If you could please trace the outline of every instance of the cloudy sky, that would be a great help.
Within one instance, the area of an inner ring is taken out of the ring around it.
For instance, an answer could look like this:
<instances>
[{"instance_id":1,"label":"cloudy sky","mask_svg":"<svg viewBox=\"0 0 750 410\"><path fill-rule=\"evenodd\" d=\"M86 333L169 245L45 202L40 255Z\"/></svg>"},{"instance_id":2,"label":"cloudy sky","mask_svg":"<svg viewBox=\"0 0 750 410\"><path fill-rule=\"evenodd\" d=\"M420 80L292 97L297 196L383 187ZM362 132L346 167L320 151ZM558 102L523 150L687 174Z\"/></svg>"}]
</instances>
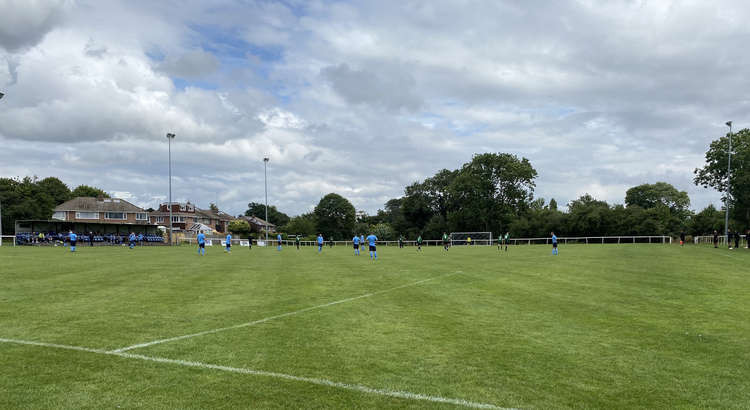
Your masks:
<instances>
[{"instance_id":1,"label":"cloudy sky","mask_svg":"<svg viewBox=\"0 0 750 410\"><path fill-rule=\"evenodd\" d=\"M0 91L7 94L0 104L0 176L57 176L70 185L90 184L146 207L155 205L167 195L167 131L178 135L172 147L175 200L190 200L204 207L215 201L230 214L242 213L249 201L263 201L263 156L269 156L269 201L291 215L310 210L325 193L336 192L350 199L357 208L373 213L388 199L402 195L404 187L443 168L455 169L479 152L509 152L529 158L539 173L536 195L564 204L586 192L606 201L622 203L627 187L664 180L690 193L693 209L719 202L720 194L692 185L692 170L702 164L709 142L726 132L725 120L744 128L749 110L750 6L746 1L593 0L515 1L374 0L353 2L220 0L210 1L0 0Z\"/></svg>"}]
</instances>

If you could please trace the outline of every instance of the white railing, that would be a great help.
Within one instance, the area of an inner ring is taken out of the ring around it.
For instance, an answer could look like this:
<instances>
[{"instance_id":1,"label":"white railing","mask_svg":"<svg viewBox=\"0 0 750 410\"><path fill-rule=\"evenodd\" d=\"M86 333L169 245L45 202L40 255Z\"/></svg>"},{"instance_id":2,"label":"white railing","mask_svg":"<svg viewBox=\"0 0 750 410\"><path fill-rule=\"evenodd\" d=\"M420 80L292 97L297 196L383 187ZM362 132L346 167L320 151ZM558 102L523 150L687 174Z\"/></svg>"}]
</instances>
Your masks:
<instances>
[{"instance_id":1,"label":"white railing","mask_svg":"<svg viewBox=\"0 0 750 410\"><path fill-rule=\"evenodd\" d=\"M673 240L671 236L662 235L658 236L601 236L579 237L558 237L558 243L563 244L646 244L671 244ZM509 245L551 245L551 237L538 237L536 238L509 238ZM323 247L336 246L343 246L352 247L353 240L331 242L326 240ZM452 246L484 246L497 245L497 240L491 243L487 240L475 240L472 245L462 244ZM428 247L443 246L443 240L422 240L422 247ZM215 246L222 244L226 238L211 237L205 239ZM377 246L399 246L399 241L378 241ZM300 247L317 247L317 241L300 241ZM281 244L286 247L294 247L296 242L292 239L284 239ZM192 245L197 243L196 238L182 238L179 242ZM404 246L416 246L417 242L413 240L403 241ZM239 245L240 241L247 242L247 239L232 239L232 245ZM268 246L276 246L277 240L269 238ZM253 246L264 240L253 239ZM366 247L367 243L362 244Z\"/></svg>"},{"instance_id":2,"label":"white railing","mask_svg":"<svg viewBox=\"0 0 750 410\"><path fill-rule=\"evenodd\" d=\"M569 237L558 237L558 244L629 244L642 243L663 244L672 243L672 236L659 235L661 236L603 236ZM546 245L551 244L551 237L543 238L509 238L511 244L521 245L544 244Z\"/></svg>"},{"instance_id":3,"label":"white railing","mask_svg":"<svg viewBox=\"0 0 750 410\"><path fill-rule=\"evenodd\" d=\"M9 243L12 243L12 246L16 246L16 239L15 235L0 235L0 246L6 245L7 247Z\"/></svg>"},{"instance_id":4,"label":"white railing","mask_svg":"<svg viewBox=\"0 0 750 410\"><path fill-rule=\"evenodd\" d=\"M696 244L713 244L713 235L705 235L701 236L693 236L693 242ZM718 244L723 245L727 245L727 239L726 235L718 235ZM740 235L740 245L745 243L747 247L747 235ZM734 243L734 237L730 240Z\"/></svg>"}]
</instances>

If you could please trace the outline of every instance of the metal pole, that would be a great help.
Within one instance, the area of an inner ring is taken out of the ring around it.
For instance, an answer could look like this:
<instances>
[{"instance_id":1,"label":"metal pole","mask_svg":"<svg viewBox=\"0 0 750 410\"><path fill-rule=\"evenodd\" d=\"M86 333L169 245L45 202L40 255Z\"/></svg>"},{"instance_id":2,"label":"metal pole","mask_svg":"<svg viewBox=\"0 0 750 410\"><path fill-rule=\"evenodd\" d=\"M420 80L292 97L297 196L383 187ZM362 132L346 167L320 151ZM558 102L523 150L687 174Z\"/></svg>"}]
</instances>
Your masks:
<instances>
[{"instance_id":1,"label":"metal pole","mask_svg":"<svg viewBox=\"0 0 750 410\"><path fill-rule=\"evenodd\" d=\"M2 246L2 237L3 233L2 228L2 205L0 200L0 246ZM2 99L4 95L4 94L0 92L0 99ZM15 237L14 240L15 242Z\"/></svg>"},{"instance_id":2,"label":"metal pole","mask_svg":"<svg viewBox=\"0 0 750 410\"><path fill-rule=\"evenodd\" d=\"M175 134L167 133L168 144L168 148L169 178L169 198L168 202L169 216L169 242L170 246L173 246L173 232L172 209L172 186L171 163L171 140L175 138Z\"/></svg>"},{"instance_id":3,"label":"metal pole","mask_svg":"<svg viewBox=\"0 0 750 410\"><path fill-rule=\"evenodd\" d=\"M727 191L725 198L725 231L724 236L726 237L728 234L729 207L730 194L731 172L731 163L732 141L732 121L728 121L726 124L729 128L729 138L728 161Z\"/></svg>"},{"instance_id":4,"label":"metal pole","mask_svg":"<svg viewBox=\"0 0 750 410\"><path fill-rule=\"evenodd\" d=\"M265 197L265 222L266 220L265 229L265 238L266 246L268 246L268 210L268 206L267 183L267 164L270 158L266 157L263 159L264 163L264 175Z\"/></svg>"}]
</instances>

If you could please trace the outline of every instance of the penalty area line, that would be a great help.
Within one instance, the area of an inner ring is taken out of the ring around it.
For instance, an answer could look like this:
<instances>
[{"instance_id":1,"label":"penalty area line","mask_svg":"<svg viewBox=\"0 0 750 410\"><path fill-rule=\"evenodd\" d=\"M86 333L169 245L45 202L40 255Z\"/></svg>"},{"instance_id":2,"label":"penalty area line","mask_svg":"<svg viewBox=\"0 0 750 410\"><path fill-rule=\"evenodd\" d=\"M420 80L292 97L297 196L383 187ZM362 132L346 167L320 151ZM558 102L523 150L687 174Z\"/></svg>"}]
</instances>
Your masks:
<instances>
[{"instance_id":1,"label":"penalty area line","mask_svg":"<svg viewBox=\"0 0 750 410\"><path fill-rule=\"evenodd\" d=\"M120 353L131 350L176 341L242 328L248 327L278 319L303 313L332 306L357 300L374 296L417 285L442 278L463 273L460 271L437 276L406 284L391 288L331 302L298 310L276 315L253 321L226 327L218 328L190 334L178 336L141 343L116 349L109 351L112 353Z\"/></svg>"},{"instance_id":2,"label":"penalty area line","mask_svg":"<svg viewBox=\"0 0 750 410\"><path fill-rule=\"evenodd\" d=\"M347 390L376 395L405 399L457 405L471 408L501 410L511 410L493 404L476 402L463 399L441 397L405 391L374 388L362 385L339 382L321 378L307 377L274 372L218 365L199 362L173 359L128 353L124 353L84 347L4 338L0 338L0 343L24 345L77 351L138 360L211 370L274 378Z\"/></svg>"}]
</instances>

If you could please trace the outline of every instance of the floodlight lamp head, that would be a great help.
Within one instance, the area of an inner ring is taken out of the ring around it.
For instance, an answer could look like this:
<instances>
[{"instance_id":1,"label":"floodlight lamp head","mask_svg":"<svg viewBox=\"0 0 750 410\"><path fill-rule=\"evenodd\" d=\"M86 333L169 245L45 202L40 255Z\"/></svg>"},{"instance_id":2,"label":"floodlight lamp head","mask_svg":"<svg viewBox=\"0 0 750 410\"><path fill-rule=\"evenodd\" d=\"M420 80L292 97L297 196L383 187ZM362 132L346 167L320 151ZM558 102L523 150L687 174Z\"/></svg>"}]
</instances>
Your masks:
<instances>
[{"instance_id":1,"label":"floodlight lamp head","mask_svg":"<svg viewBox=\"0 0 750 410\"><path fill-rule=\"evenodd\" d=\"M4 95L5 94L0 92L0 99L2 99Z\"/></svg>"},{"instance_id":2,"label":"floodlight lamp head","mask_svg":"<svg viewBox=\"0 0 750 410\"><path fill-rule=\"evenodd\" d=\"M173 133L167 133L166 136L169 139L174 139L176 135Z\"/></svg>"},{"instance_id":3,"label":"floodlight lamp head","mask_svg":"<svg viewBox=\"0 0 750 410\"><path fill-rule=\"evenodd\" d=\"M269 162L269 158L268 157L264 157L263 160L265 162Z\"/></svg>"},{"instance_id":4,"label":"floodlight lamp head","mask_svg":"<svg viewBox=\"0 0 750 410\"><path fill-rule=\"evenodd\" d=\"M729 121L725 123L727 126L731 127L732 125L732 121Z\"/></svg>"}]
</instances>

